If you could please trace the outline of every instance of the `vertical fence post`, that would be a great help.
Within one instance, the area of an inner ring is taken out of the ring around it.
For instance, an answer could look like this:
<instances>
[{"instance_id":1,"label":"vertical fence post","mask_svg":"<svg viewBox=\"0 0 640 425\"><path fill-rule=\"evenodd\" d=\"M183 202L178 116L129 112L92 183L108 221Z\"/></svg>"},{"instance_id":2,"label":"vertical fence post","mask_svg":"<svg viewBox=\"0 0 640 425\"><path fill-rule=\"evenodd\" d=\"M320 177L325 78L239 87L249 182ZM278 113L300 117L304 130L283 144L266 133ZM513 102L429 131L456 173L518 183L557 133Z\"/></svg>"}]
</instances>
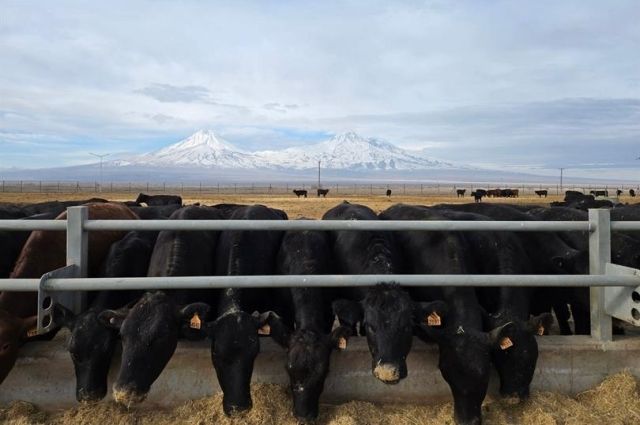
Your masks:
<instances>
[{"instance_id":1,"label":"vertical fence post","mask_svg":"<svg viewBox=\"0 0 640 425\"><path fill-rule=\"evenodd\" d=\"M605 274L605 264L611 261L611 246L610 211L607 209L589 209L589 218L590 226L592 231L589 237L589 262L590 274ZM612 324L611 317L606 314L604 304L604 287L590 287L590 294L591 337L603 342L612 340Z\"/></svg>"},{"instance_id":2,"label":"vertical fence post","mask_svg":"<svg viewBox=\"0 0 640 425\"><path fill-rule=\"evenodd\" d=\"M85 206L78 206L67 208L66 253L66 265L74 265L78 268L76 277L86 277L88 273L88 233L84 229L84 224L88 217L88 208ZM74 312L80 313L86 304L86 295L81 292L69 292L69 304Z\"/></svg>"}]
</instances>

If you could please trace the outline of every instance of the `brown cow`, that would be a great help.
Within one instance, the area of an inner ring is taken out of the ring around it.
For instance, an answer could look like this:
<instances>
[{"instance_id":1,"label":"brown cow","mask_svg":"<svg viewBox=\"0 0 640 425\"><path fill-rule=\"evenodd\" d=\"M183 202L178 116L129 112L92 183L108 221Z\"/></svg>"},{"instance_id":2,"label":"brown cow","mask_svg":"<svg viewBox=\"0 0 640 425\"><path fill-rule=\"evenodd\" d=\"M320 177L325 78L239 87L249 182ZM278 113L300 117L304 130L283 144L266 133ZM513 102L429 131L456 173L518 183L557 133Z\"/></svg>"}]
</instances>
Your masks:
<instances>
[{"instance_id":1,"label":"brown cow","mask_svg":"<svg viewBox=\"0 0 640 425\"><path fill-rule=\"evenodd\" d=\"M28 331L35 327L37 310L37 293L31 292L5 292L0 293L0 383L4 380L16 361L19 347L28 339ZM66 236L64 232L54 231L33 231L24 246L10 276L12 278L39 278L45 273L64 266L66 262ZM89 258L88 271L90 276L96 275L113 242L120 240L127 233L123 231L101 231L89 233ZM87 204L89 209L88 213L89 219L135 219L139 218L131 210L122 204L108 203ZM66 211L55 219L66 220Z\"/></svg>"}]
</instances>

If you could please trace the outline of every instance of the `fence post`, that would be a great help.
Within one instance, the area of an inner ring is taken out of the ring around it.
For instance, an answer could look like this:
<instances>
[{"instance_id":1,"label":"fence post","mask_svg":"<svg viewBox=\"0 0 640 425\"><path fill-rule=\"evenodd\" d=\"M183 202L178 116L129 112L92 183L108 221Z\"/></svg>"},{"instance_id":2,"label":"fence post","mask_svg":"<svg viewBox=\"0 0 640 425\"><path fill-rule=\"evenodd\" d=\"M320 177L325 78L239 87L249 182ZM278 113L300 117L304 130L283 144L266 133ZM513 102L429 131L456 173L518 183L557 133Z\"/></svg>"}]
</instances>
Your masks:
<instances>
[{"instance_id":1,"label":"fence post","mask_svg":"<svg viewBox=\"0 0 640 425\"><path fill-rule=\"evenodd\" d=\"M76 278L86 277L88 273L88 233L84 229L84 224L88 217L88 209L85 205L67 208L66 253L66 265L76 265ZM86 295L82 292L69 292L69 304L74 312L80 313L86 303Z\"/></svg>"},{"instance_id":2,"label":"fence post","mask_svg":"<svg viewBox=\"0 0 640 425\"><path fill-rule=\"evenodd\" d=\"M591 230L589 238L589 273L599 275L605 274L605 264L611 262L611 246L610 211L607 209L589 209L589 219ZM601 287L590 287L590 294L591 337L603 342L612 341L612 324L611 317L606 314L604 303L604 296L605 288Z\"/></svg>"}]
</instances>

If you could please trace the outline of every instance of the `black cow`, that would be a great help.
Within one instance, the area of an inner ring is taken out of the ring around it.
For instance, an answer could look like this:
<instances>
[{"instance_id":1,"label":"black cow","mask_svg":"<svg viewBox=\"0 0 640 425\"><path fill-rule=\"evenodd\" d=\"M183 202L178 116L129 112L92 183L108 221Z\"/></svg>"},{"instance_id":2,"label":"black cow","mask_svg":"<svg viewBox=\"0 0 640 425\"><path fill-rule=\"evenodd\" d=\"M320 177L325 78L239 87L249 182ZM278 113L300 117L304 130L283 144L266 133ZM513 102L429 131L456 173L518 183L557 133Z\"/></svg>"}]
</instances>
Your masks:
<instances>
[{"instance_id":1,"label":"black cow","mask_svg":"<svg viewBox=\"0 0 640 425\"><path fill-rule=\"evenodd\" d=\"M616 192L616 196L618 197L622 195L623 193L623 191L619 189L617 189Z\"/></svg>"},{"instance_id":2,"label":"black cow","mask_svg":"<svg viewBox=\"0 0 640 425\"><path fill-rule=\"evenodd\" d=\"M575 288L561 288L563 297L561 301L569 304L574 321L575 334L590 334L590 313L589 288ZM628 235L617 232L611 232L611 255L612 263L634 268L640 268L640 241ZM538 208L529 212L535 219L547 221L588 221L588 213L570 208ZM589 251L588 232L571 232L565 231L557 234L571 247L585 252ZM560 316L554 306L562 334L572 334L568 322L568 313L565 318ZM612 218L618 218L620 215L614 214L612 209ZM618 327L614 327L615 332L619 333Z\"/></svg>"},{"instance_id":3,"label":"black cow","mask_svg":"<svg viewBox=\"0 0 640 425\"><path fill-rule=\"evenodd\" d=\"M167 219L177 210L181 208L181 205L175 204L171 204L170 205L154 206L150 206L145 207L143 206L131 207L129 208L137 214L141 219L146 220Z\"/></svg>"},{"instance_id":4,"label":"black cow","mask_svg":"<svg viewBox=\"0 0 640 425\"><path fill-rule=\"evenodd\" d=\"M489 314L484 316L485 330L490 330L513 322L512 334L514 345L510 350L493 350L492 359L500 377L500 393L505 396L517 396L522 399L529 395L529 388L535 369L538 353L538 347L534 336L548 331L553 319L550 313L544 313L537 317L530 318L532 292L531 288L513 287L508 286L499 288L476 288L481 305ZM484 274L502 274L509 275L532 274L533 268L530 259L520 239L513 232L469 232L464 234L474 266L475 273ZM459 212L439 209L437 213L450 220L477 221L493 221L488 217L480 214ZM429 218L431 213L423 211L424 216Z\"/></svg>"},{"instance_id":5,"label":"black cow","mask_svg":"<svg viewBox=\"0 0 640 425\"><path fill-rule=\"evenodd\" d=\"M593 195L586 195L581 192L572 190L567 190L565 193L564 201L567 202L572 202L581 200L586 196L591 197L593 200Z\"/></svg>"},{"instance_id":6,"label":"black cow","mask_svg":"<svg viewBox=\"0 0 640 425\"><path fill-rule=\"evenodd\" d=\"M212 342L211 347L212 360L223 394L223 409L226 414L230 415L250 409L252 405L250 385L254 361L259 351L260 346L258 337L259 331L266 324L277 326L275 314L269 312L261 314L249 314L248 312L275 306L282 316L285 323L290 323L291 316L286 309L286 300L275 295L280 291L269 289L223 289L218 305L215 321L207 324L205 330ZM277 256L283 232L275 231L223 231L220 236L216 261L216 275L274 275ZM237 208L230 218L234 220L287 220L287 215L283 211L259 205Z\"/></svg>"},{"instance_id":7,"label":"black cow","mask_svg":"<svg viewBox=\"0 0 640 425\"><path fill-rule=\"evenodd\" d=\"M595 197L599 197L602 196L607 197L608 195L608 190L591 190L590 193L592 195Z\"/></svg>"},{"instance_id":8,"label":"black cow","mask_svg":"<svg viewBox=\"0 0 640 425\"><path fill-rule=\"evenodd\" d=\"M137 198L135 202L139 204L145 203L149 206L171 205L173 204L182 206L183 201L181 197L177 195L147 195L143 193L140 193Z\"/></svg>"},{"instance_id":9,"label":"black cow","mask_svg":"<svg viewBox=\"0 0 640 425\"><path fill-rule=\"evenodd\" d=\"M179 337L195 338L201 337L200 332L190 328L190 321L198 314L198 320L205 321L210 310L208 303L214 302L209 291L196 291L175 290L168 292L148 292L133 306L127 306L117 310L105 310L98 317L106 325L120 331L123 347L121 367L113 389L114 400L127 406L144 400L151 386L160 374L173 354ZM161 231L158 237L149 263L148 276L200 276L213 275L216 244L219 232L213 231ZM213 208L189 206L175 211L169 219L221 219L220 213Z\"/></svg>"},{"instance_id":10,"label":"black cow","mask_svg":"<svg viewBox=\"0 0 640 425\"><path fill-rule=\"evenodd\" d=\"M479 424L481 420L481 406L488 388L492 352L501 349L500 343L513 336L514 324L510 323L486 333L483 330L483 311L477 299L474 288L467 287L461 288L444 287L434 288L413 288L412 297L423 303L416 308L415 319L421 332L417 335L423 338L427 337L436 341L440 347L439 365L440 371L450 387L454 400L454 418L458 424ZM405 272L419 274L467 274L475 271L471 250L463 235L456 232L397 232L398 243L406 262ZM381 218L391 220L445 220L445 217L427 208L402 205L396 205L381 213Z\"/></svg>"},{"instance_id":11,"label":"black cow","mask_svg":"<svg viewBox=\"0 0 640 425\"><path fill-rule=\"evenodd\" d=\"M76 377L76 399L81 402L95 402L105 397L107 392L107 377L118 338L118 333L115 329L104 327L97 317L104 309L118 309L140 297L139 291L100 291L87 311L76 315L59 304L54 307L55 322L71 330L67 346L74 365ZM112 245L100 273L100 277L146 277L150 259L158 232L145 232L131 231L121 240Z\"/></svg>"},{"instance_id":12,"label":"black cow","mask_svg":"<svg viewBox=\"0 0 640 425\"><path fill-rule=\"evenodd\" d=\"M629 191L629 195L632 197L635 197L636 195L636 193L634 189L630 189Z\"/></svg>"},{"instance_id":13,"label":"black cow","mask_svg":"<svg viewBox=\"0 0 640 425\"><path fill-rule=\"evenodd\" d=\"M295 417L303 422L308 422L318 417L319 398L323 390L325 380L329 370L330 355L334 348L346 348L346 340L352 334L348 327L340 326L332 331L333 317L331 306L332 297L330 290L317 288L291 288L286 296L291 299L294 311L295 326L271 326L272 337L287 350L287 358L286 369L289 376L290 386L293 396L293 409ZM302 232L289 231L284 235L277 260L277 273L285 275L325 274L331 271L331 252L327 232L300 231Z\"/></svg>"},{"instance_id":14,"label":"black cow","mask_svg":"<svg viewBox=\"0 0 640 425\"><path fill-rule=\"evenodd\" d=\"M328 195L329 189L322 189L318 188L317 191L317 197L318 197L322 196L326 198L327 193Z\"/></svg>"},{"instance_id":15,"label":"black cow","mask_svg":"<svg viewBox=\"0 0 640 425\"><path fill-rule=\"evenodd\" d=\"M386 196L389 197L391 196L392 192L392 190L391 189L387 189L386 192Z\"/></svg>"},{"instance_id":16,"label":"black cow","mask_svg":"<svg viewBox=\"0 0 640 425\"><path fill-rule=\"evenodd\" d=\"M546 198L548 195L548 190L536 190L535 193L536 195L540 197L540 198L544 196Z\"/></svg>"},{"instance_id":17,"label":"black cow","mask_svg":"<svg viewBox=\"0 0 640 425\"><path fill-rule=\"evenodd\" d=\"M486 190L480 189L476 189L475 191L471 192L471 196L473 196L476 203L481 202L482 198L486 196L488 192Z\"/></svg>"},{"instance_id":18,"label":"black cow","mask_svg":"<svg viewBox=\"0 0 640 425\"><path fill-rule=\"evenodd\" d=\"M300 196L304 196L304 198L307 198L308 192L307 190L298 190L294 189L293 192L297 197L298 199Z\"/></svg>"},{"instance_id":19,"label":"black cow","mask_svg":"<svg viewBox=\"0 0 640 425\"><path fill-rule=\"evenodd\" d=\"M466 189L457 189L456 191L457 197L464 197L466 192Z\"/></svg>"},{"instance_id":20,"label":"black cow","mask_svg":"<svg viewBox=\"0 0 640 425\"><path fill-rule=\"evenodd\" d=\"M408 293L395 285L379 285L374 287L364 288L345 288L344 293L348 299L338 300L334 303L334 310L343 325L348 326L355 332L356 322L361 321L360 329L366 334L372 358L372 371L374 376L385 383L395 384L407 376L406 358L412 345L412 304ZM391 232L369 231L338 231L331 232L333 260L338 272L349 274L392 274L397 272L399 260L397 248ZM323 220L378 220L377 215L369 208L363 205L351 204L345 201L324 213Z\"/></svg>"}]
</instances>

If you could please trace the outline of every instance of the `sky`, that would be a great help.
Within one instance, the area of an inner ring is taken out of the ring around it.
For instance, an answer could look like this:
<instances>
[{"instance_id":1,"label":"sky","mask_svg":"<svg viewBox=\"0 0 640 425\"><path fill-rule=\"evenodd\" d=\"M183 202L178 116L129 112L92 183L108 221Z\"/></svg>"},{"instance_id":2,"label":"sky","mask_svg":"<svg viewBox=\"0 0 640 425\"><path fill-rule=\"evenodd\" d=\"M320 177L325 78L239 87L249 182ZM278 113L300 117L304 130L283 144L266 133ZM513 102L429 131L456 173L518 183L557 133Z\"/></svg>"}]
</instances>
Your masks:
<instances>
[{"instance_id":1,"label":"sky","mask_svg":"<svg viewBox=\"0 0 640 425\"><path fill-rule=\"evenodd\" d=\"M277 1L111 1L107 2L0 0L0 168L65 166L95 161L88 152L119 156L156 150L203 128L211 129L244 150L262 150L298 146L326 139L339 132L355 131L366 137L379 137L404 148L423 149L432 157L464 163L535 169L566 167L579 171L604 167L635 169L640 173L640 81L640 2L634 0L496 1Z\"/></svg>"}]
</instances>

